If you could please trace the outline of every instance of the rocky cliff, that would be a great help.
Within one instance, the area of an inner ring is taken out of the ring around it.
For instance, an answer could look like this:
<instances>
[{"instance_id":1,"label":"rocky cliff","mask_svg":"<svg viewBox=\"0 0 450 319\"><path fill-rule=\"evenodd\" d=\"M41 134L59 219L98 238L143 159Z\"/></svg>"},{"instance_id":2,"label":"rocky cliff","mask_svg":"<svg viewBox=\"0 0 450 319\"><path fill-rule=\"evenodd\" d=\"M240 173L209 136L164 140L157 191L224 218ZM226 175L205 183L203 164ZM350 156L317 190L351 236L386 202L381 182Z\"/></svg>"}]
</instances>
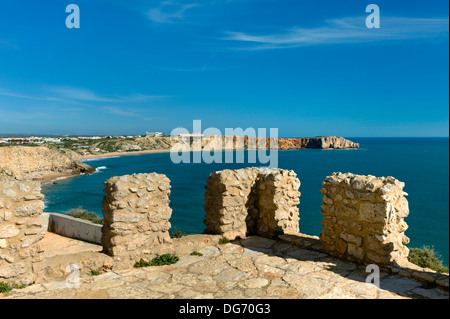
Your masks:
<instances>
[{"instance_id":1,"label":"rocky cliff","mask_svg":"<svg viewBox=\"0 0 450 319\"><path fill-rule=\"evenodd\" d=\"M301 138L278 138L278 140L273 138L265 138L265 145L264 142L264 138L252 139L250 143L250 137L244 137L243 140L244 147L247 149L254 149L261 141L263 146L266 145L272 149L286 150L305 149L358 149L360 148L359 144L341 137L333 136L327 136L323 137ZM227 145L224 140L232 138L234 148L237 148L236 137L223 137L223 145ZM202 141L202 147L209 143L211 139L205 138Z\"/></svg>"},{"instance_id":2,"label":"rocky cliff","mask_svg":"<svg viewBox=\"0 0 450 319\"><path fill-rule=\"evenodd\" d=\"M333 136L326 136L324 137L300 138L279 138L279 149L301 149L305 148L312 149L358 149L360 148L359 144L346 139L341 137Z\"/></svg>"},{"instance_id":3,"label":"rocky cliff","mask_svg":"<svg viewBox=\"0 0 450 319\"><path fill-rule=\"evenodd\" d=\"M58 176L73 175L83 173L91 173L96 170L90 166L75 160L66 155L55 150L44 147L10 146L12 147L4 147L0 148L0 179L33 180L39 180L44 181Z\"/></svg>"},{"instance_id":4,"label":"rocky cliff","mask_svg":"<svg viewBox=\"0 0 450 319\"><path fill-rule=\"evenodd\" d=\"M262 140L266 139L266 145L270 145L270 148L284 150L309 148L326 149L359 149L359 144L341 137L330 136L324 137L300 138L278 138L278 145L276 140L272 138L268 138L258 137L256 142L252 139L252 145L256 145ZM133 146L139 146L141 150L170 150L176 143L181 142L189 144L193 147L193 139L189 138L151 137L143 137L129 140L112 140L100 142L94 145L101 149L106 150L111 149L125 151L129 149ZM231 144L227 143L232 139L234 148L239 148L236 143L237 137L222 136L222 144L225 149L230 149ZM200 142L202 148L211 143L217 137L203 137ZM246 135L243 139L244 147L248 149L252 148L249 144L249 139ZM71 154L66 154L71 158L76 159Z\"/></svg>"}]
</instances>

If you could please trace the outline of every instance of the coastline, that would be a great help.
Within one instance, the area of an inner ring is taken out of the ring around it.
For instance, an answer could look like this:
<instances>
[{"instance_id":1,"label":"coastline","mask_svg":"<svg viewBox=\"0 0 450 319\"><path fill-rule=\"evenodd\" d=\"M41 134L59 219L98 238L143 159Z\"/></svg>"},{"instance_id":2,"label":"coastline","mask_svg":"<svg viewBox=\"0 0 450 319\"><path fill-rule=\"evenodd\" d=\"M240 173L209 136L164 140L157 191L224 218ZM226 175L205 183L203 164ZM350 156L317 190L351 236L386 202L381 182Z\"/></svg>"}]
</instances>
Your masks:
<instances>
[{"instance_id":1,"label":"coastline","mask_svg":"<svg viewBox=\"0 0 450 319\"><path fill-rule=\"evenodd\" d=\"M115 157L127 156L140 155L156 153L169 153L171 149L162 149L160 150L148 150L129 152L113 152L101 154L87 155L81 157L78 161L84 161L84 160L100 158Z\"/></svg>"},{"instance_id":2,"label":"coastline","mask_svg":"<svg viewBox=\"0 0 450 319\"><path fill-rule=\"evenodd\" d=\"M113 152L100 154L86 155L83 156L77 160L81 162L92 159L102 158L119 157L125 156L142 155L148 154L165 153L169 153L172 151L169 149L162 149L160 150L148 150L129 152ZM277 149L277 151L293 151L309 149L318 150L360 150L355 148L341 148L343 149L338 148L334 149L304 148L287 148L285 149ZM227 149L223 151L230 151L230 149ZM242 149L242 150L246 151L248 149ZM237 151L235 148L233 151ZM192 150L189 151L192 152Z\"/></svg>"},{"instance_id":3,"label":"coastline","mask_svg":"<svg viewBox=\"0 0 450 319\"><path fill-rule=\"evenodd\" d=\"M66 172L54 173L50 174L34 179L37 181L41 183L41 185L52 183L62 178L67 178L80 175L81 174L74 174L73 172L69 171L70 172Z\"/></svg>"},{"instance_id":4,"label":"coastline","mask_svg":"<svg viewBox=\"0 0 450 319\"><path fill-rule=\"evenodd\" d=\"M83 162L85 160L100 158L117 157L148 154L157 153L167 153L171 151L168 149L166 150L150 150L130 152L114 152L101 154L89 155L84 156L75 161ZM84 174L74 173L71 171L67 171L65 172L61 172L49 174L35 179L35 180L40 182L42 185L52 183L62 178L67 178L82 175Z\"/></svg>"},{"instance_id":5,"label":"coastline","mask_svg":"<svg viewBox=\"0 0 450 319\"><path fill-rule=\"evenodd\" d=\"M107 158L129 156L135 156L149 154L165 153L169 153L172 151L169 149L160 149L158 150L146 150L130 152L112 152L108 153L87 155L83 156L76 161L82 162L87 161L93 159ZM73 172L61 172L59 173L55 173L51 174L35 179L43 184L51 183L63 177L71 177L81 175ZM301 150L306 148L292 148L288 149L278 149L278 151L286 151ZM353 149L328 149L331 150L355 150Z\"/></svg>"}]
</instances>

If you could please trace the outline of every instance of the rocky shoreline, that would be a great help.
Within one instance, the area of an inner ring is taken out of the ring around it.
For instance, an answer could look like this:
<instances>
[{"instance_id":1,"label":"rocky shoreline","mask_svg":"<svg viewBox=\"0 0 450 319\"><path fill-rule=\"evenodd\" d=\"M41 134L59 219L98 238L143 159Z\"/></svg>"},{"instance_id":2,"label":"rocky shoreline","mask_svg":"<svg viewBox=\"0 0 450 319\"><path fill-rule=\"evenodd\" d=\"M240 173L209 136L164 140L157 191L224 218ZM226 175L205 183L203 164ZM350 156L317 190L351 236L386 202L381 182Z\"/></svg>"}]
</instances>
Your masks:
<instances>
[{"instance_id":1,"label":"rocky shoreline","mask_svg":"<svg viewBox=\"0 0 450 319\"><path fill-rule=\"evenodd\" d=\"M360 147L359 143L356 143L342 137L332 136L327 136L325 137L297 138L278 138L277 140L270 138L266 138L266 145L271 149L277 149L281 151L305 149L359 149ZM85 155L80 157L81 160L109 157L139 155L157 153L163 153L170 152L173 145L180 140L172 140L168 137L146 137L132 141L143 150L128 152L109 152ZM164 144L166 148L148 149L148 139L159 140L164 140ZM242 148L247 149L252 149L249 145L249 138L244 136ZM202 148L209 143L211 143L214 137L207 138L202 138ZM223 149L227 150L230 149L225 141L226 137L222 137L223 141ZM236 137L234 137L233 149L237 149ZM260 141L259 137L256 144Z\"/></svg>"},{"instance_id":2,"label":"rocky shoreline","mask_svg":"<svg viewBox=\"0 0 450 319\"><path fill-rule=\"evenodd\" d=\"M86 155L82 156L72 151L63 149L61 150L51 148L44 146L10 146L0 148L0 179L7 180L34 180L43 183L48 183L58 178L93 173L96 169L81 161L88 159L107 157L139 155L145 154L171 152L171 145L177 143L177 140L172 140L168 137L162 137L162 139L167 139L164 149L145 149L145 145L142 145L143 149L139 151L129 152L109 152ZM279 138L276 142L270 138L265 139L271 149L286 150L311 149L359 149L359 144L341 137L331 136L324 137L300 138ZM202 147L211 142L211 138L202 138ZM247 149L249 145L248 138L244 138L244 145ZM140 138L134 141L140 147ZM150 138L141 138L144 141Z\"/></svg>"},{"instance_id":3,"label":"rocky shoreline","mask_svg":"<svg viewBox=\"0 0 450 319\"><path fill-rule=\"evenodd\" d=\"M5 180L33 180L45 183L60 177L70 176L82 174L90 174L95 172L95 168L71 158L67 155L56 150L44 147L11 146L0 148L0 179Z\"/></svg>"}]
</instances>

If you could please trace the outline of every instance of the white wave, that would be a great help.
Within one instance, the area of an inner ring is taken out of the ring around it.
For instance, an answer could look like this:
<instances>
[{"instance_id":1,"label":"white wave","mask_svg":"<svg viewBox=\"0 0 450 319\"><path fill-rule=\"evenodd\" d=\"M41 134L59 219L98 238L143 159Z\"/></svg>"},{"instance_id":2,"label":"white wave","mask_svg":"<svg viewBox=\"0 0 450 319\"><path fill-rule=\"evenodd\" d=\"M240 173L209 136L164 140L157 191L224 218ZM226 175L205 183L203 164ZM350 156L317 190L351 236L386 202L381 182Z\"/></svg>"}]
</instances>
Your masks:
<instances>
[{"instance_id":1,"label":"white wave","mask_svg":"<svg viewBox=\"0 0 450 319\"><path fill-rule=\"evenodd\" d=\"M86 162L97 161L107 159L115 158L119 158L121 156L112 156L108 157L103 157L88 159L84 159L78 160L81 162Z\"/></svg>"},{"instance_id":2,"label":"white wave","mask_svg":"<svg viewBox=\"0 0 450 319\"><path fill-rule=\"evenodd\" d=\"M107 169L107 166L101 166L97 168L96 169L95 173L97 173Z\"/></svg>"},{"instance_id":3,"label":"white wave","mask_svg":"<svg viewBox=\"0 0 450 319\"><path fill-rule=\"evenodd\" d=\"M61 176L63 177L59 177L55 179L55 181L62 180L72 177L73 176Z\"/></svg>"}]
</instances>

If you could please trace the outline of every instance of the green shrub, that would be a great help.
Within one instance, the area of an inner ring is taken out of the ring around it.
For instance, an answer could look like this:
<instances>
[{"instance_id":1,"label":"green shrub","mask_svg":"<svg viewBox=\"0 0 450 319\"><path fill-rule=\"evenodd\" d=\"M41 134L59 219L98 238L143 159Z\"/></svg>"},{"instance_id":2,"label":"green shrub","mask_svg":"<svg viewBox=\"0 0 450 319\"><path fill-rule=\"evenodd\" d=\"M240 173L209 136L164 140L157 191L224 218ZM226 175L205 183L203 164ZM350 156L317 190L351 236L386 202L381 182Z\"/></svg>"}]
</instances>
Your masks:
<instances>
[{"instance_id":1,"label":"green shrub","mask_svg":"<svg viewBox=\"0 0 450 319\"><path fill-rule=\"evenodd\" d=\"M97 276L101 274L101 270L99 269L93 269L89 271L88 275L91 276Z\"/></svg>"},{"instance_id":2,"label":"green shrub","mask_svg":"<svg viewBox=\"0 0 450 319\"><path fill-rule=\"evenodd\" d=\"M71 210L67 212L67 215L77 218L85 220L87 220L93 223L102 225L104 224L104 220L103 218L99 218L95 213L86 211L86 210L79 208L75 209L71 209Z\"/></svg>"},{"instance_id":3,"label":"green shrub","mask_svg":"<svg viewBox=\"0 0 450 319\"><path fill-rule=\"evenodd\" d=\"M145 261L145 260L141 258L140 261L135 263L134 267L137 268L147 267L156 266L170 265L175 263L179 261L179 257L169 254L165 254L158 257L157 257L150 261Z\"/></svg>"},{"instance_id":4,"label":"green shrub","mask_svg":"<svg viewBox=\"0 0 450 319\"><path fill-rule=\"evenodd\" d=\"M219 244L222 245L229 243L230 243L230 240L228 238L224 237L223 237L219 240Z\"/></svg>"},{"instance_id":5,"label":"green shrub","mask_svg":"<svg viewBox=\"0 0 450 319\"><path fill-rule=\"evenodd\" d=\"M187 236L188 234L180 230L178 230L175 226L172 231L171 233L170 231L170 237L173 238L180 238L184 236Z\"/></svg>"},{"instance_id":6,"label":"green shrub","mask_svg":"<svg viewBox=\"0 0 450 319\"><path fill-rule=\"evenodd\" d=\"M198 252L199 251L194 251L189 254L192 256L203 256L203 254Z\"/></svg>"},{"instance_id":7,"label":"green shrub","mask_svg":"<svg viewBox=\"0 0 450 319\"><path fill-rule=\"evenodd\" d=\"M17 285L12 288L14 289L23 289L33 284L35 283L33 283L31 284Z\"/></svg>"},{"instance_id":8,"label":"green shrub","mask_svg":"<svg viewBox=\"0 0 450 319\"><path fill-rule=\"evenodd\" d=\"M8 283L0 282L0 293L5 293L10 291L14 289L23 289L29 286L34 284L34 282L27 284L11 286Z\"/></svg>"},{"instance_id":9,"label":"green shrub","mask_svg":"<svg viewBox=\"0 0 450 319\"><path fill-rule=\"evenodd\" d=\"M444 266L442 261L439 259L442 257L435 252L433 247L425 246L422 248L411 248L409 252L408 260L413 263L423 268L429 268L435 271L443 273L449 273L449 268Z\"/></svg>"},{"instance_id":10,"label":"green shrub","mask_svg":"<svg viewBox=\"0 0 450 319\"><path fill-rule=\"evenodd\" d=\"M9 284L4 282L0 282L0 293L5 293L9 292L13 289Z\"/></svg>"}]
</instances>

